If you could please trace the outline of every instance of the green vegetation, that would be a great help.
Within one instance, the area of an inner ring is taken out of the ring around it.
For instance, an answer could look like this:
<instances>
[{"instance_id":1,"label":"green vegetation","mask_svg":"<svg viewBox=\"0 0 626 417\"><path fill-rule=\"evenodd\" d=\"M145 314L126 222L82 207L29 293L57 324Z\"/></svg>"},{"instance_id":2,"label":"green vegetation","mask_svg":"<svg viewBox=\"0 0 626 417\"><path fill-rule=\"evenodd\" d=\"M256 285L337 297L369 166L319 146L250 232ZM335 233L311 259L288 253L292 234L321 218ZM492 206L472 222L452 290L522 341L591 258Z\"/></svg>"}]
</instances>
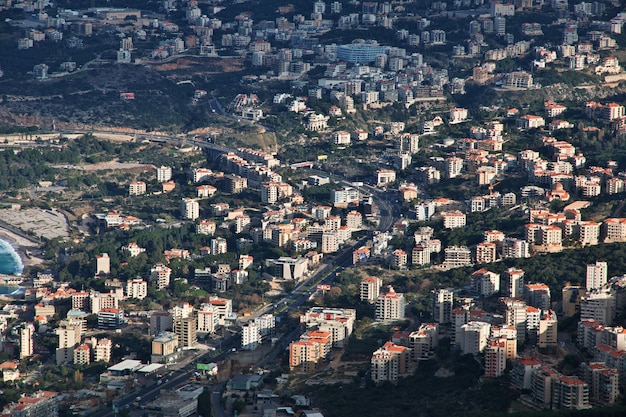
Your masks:
<instances>
[{"instance_id":1,"label":"green vegetation","mask_svg":"<svg viewBox=\"0 0 626 417\"><path fill-rule=\"evenodd\" d=\"M417 372L413 375L400 380L397 384L385 383L378 384L368 383L364 386L357 384L344 384L340 386L322 386L315 388L307 388L307 394L312 395L328 417L341 416L355 416L366 415L371 417L406 414L414 416L464 416L483 412L505 413L516 395L497 380L479 381L482 371L480 366L471 355L465 355L440 364L433 360L420 362ZM442 366L451 371L453 375L443 378L434 375Z\"/></svg>"}]
</instances>

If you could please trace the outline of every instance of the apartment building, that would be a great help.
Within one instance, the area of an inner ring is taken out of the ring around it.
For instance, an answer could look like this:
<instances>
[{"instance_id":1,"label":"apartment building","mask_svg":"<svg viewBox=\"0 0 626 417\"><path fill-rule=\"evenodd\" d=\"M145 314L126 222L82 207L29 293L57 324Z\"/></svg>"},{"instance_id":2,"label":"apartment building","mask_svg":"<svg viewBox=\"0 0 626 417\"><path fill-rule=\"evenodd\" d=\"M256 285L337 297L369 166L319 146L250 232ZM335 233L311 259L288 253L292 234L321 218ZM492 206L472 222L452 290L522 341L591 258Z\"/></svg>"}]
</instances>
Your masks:
<instances>
[{"instance_id":1,"label":"apartment building","mask_svg":"<svg viewBox=\"0 0 626 417\"><path fill-rule=\"evenodd\" d=\"M443 224L444 228L449 229L453 229L465 227L466 223L466 215L458 210L454 210L456 211L442 212L441 215L443 219Z\"/></svg>"},{"instance_id":2,"label":"apartment building","mask_svg":"<svg viewBox=\"0 0 626 417\"><path fill-rule=\"evenodd\" d=\"M523 293L524 287L524 271L513 267L506 270L503 276L502 282L501 291L504 295L513 298L521 297Z\"/></svg>"},{"instance_id":3,"label":"apartment building","mask_svg":"<svg viewBox=\"0 0 626 417\"><path fill-rule=\"evenodd\" d=\"M505 340L497 339L488 342L484 350L485 360L485 376L488 377L496 378L501 376L506 368L506 361L507 359L506 354L507 344Z\"/></svg>"},{"instance_id":4,"label":"apartment building","mask_svg":"<svg viewBox=\"0 0 626 417\"><path fill-rule=\"evenodd\" d=\"M408 261L408 256L406 252L401 249L397 249L392 252L391 265L394 267L398 269L404 269L407 267Z\"/></svg>"},{"instance_id":5,"label":"apartment building","mask_svg":"<svg viewBox=\"0 0 626 417\"><path fill-rule=\"evenodd\" d=\"M114 308L103 308L97 313L98 317L98 328L106 330L114 330L119 328L125 323L124 316L124 312L122 309Z\"/></svg>"},{"instance_id":6,"label":"apartment building","mask_svg":"<svg viewBox=\"0 0 626 417\"><path fill-rule=\"evenodd\" d=\"M562 312L565 317L571 317L580 311L580 307L582 298L586 293L585 287L580 286L565 285L562 289Z\"/></svg>"},{"instance_id":7,"label":"apartment building","mask_svg":"<svg viewBox=\"0 0 626 417\"><path fill-rule=\"evenodd\" d=\"M452 312L454 300L454 292L450 289L437 289L432 291L432 313L433 319L436 323L445 324L452 322Z\"/></svg>"},{"instance_id":8,"label":"apartment building","mask_svg":"<svg viewBox=\"0 0 626 417\"><path fill-rule=\"evenodd\" d=\"M162 290L170 286L171 272L173 271L168 267L163 264L158 264L153 266L150 270L150 280L156 282L156 286L157 290Z\"/></svg>"},{"instance_id":9,"label":"apartment building","mask_svg":"<svg viewBox=\"0 0 626 417\"><path fill-rule=\"evenodd\" d=\"M0 417L55 417L59 415L59 402L58 393L50 391L38 391L29 395L24 395L16 402L8 403L0 413Z\"/></svg>"},{"instance_id":10,"label":"apartment building","mask_svg":"<svg viewBox=\"0 0 626 417\"><path fill-rule=\"evenodd\" d=\"M471 252L469 248L465 246L449 246L444 249L444 259L443 266L447 268L454 268L471 265Z\"/></svg>"},{"instance_id":11,"label":"apartment building","mask_svg":"<svg viewBox=\"0 0 626 417\"><path fill-rule=\"evenodd\" d=\"M179 345L182 348L191 348L197 345L197 324L196 317L192 316L190 317L178 318L174 319L174 331L178 337Z\"/></svg>"},{"instance_id":12,"label":"apartment building","mask_svg":"<svg viewBox=\"0 0 626 417\"><path fill-rule=\"evenodd\" d=\"M142 181L132 181L129 185L129 196L137 196L141 195L146 194L147 188L146 183Z\"/></svg>"},{"instance_id":13,"label":"apartment building","mask_svg":"<svg viewBox=\"0 0 626 417\"><path fill-rule=\"evenodd\" d=\"M155 311L150 316L150 334L155 335L165 331L173 331L173 317L170 311Z\"/></svg>"},{"instance_id":14,"label":"apartment building","mask_svg":"<svg viewBox=\"0 0 626 417\"><path fill-rule=\"evenodd\" d=\"M535 115L525 115L518 118L516 124L518 128L523 130L527 130L535 128L539 128L545 126L545 120L543 117Z\"/></svg>"},{"instance_id":15,"label":"apartment building","mask_svg":"<svg viewBox=\"0 0 626 417\"><path fill-rule=\"evenodd\" d=\"M377 321L388 321L399 320L405 317L405 301L404 294L400 293L396 293L393 287L389 285L385 294L381 294L377 299L375 317Z\"/></svg>"},{"instance_id":16,"label":"apartment building","mask_svg":"<svg viewBox=\"0 0 626 417\"><path fill-rule=\"evenodd\" d=\"M73 364L78 365L89 365L91 360L91 350L89 345L85 343L79 345L74 349L73 356Z\"/></svg>"},{"instance_id":17,"label":"apartment building","mask_svg":"<svg viewBox=\"0 0 626 417\"><path fill-rule=\"evenodd\" d=\"M396 181L396 173L394 170L386 169L380 169L376 171L376 182L377 186L381 187L385 187L390 184Z\"/></svg>"},{"instance_id":18,"label":"apartment building","mask_svg":"<svg viewBox=\"0 0 626 417\"><path fill-rule=\"evenodd\" d=\"M166 166L156 167L156 177L158 182L161 183L169 181L172 179L172 168Z\"/></svg>"},{"instance_id":19,"label":"apartment building","mask_svg":"<svg viewBox=\"0 0 626 417\"><path fill-rule=\"evenodd\" d=\"M608 266L607 262L596 261L595 264L588 264L586 267L586 290L589 291L602 288L607 282L608 278Z\"/></svg>"},{"instance_id":20,"label":"apartment building","mask_svg":"<svg viewBox=\"0 0 626 417\"><path fill-rule=\"evenodd\" d=\"M590 362L580 364L581 378L589 387L589 398L590 402L600 405L610 405L615 403L619 395L619 374L617 370L606 366L605 362Z\"/></svg>"},{"instance_id":21,"label":"apartment building","mask_svg":"<svg viewBox=\"0 0 626 417\"><path fill-rule=\"evenodd\" d=\"M605 236L604 241L605 243L626 242L626 218L608 218L603 221L604 235Z\"/></svg>"},{"instance_id":22,"label":"apartment building","mask_svg":"<svg viewBox=\"0 0 626 417\"><path fill-rule=\"evenodd\" d=\"M410 355L410 349L404 346L397 345L392 342L388 341L380 348L374 351L371 360L371 377L372 381L377 382L387 381L396 382L402 376L407 374L409 369Z\"/></svg>"},{"instance_id":23,"label":"apartment building","mask_svg":"<svg viewBox=\"0 0 626 417\"><path fill-rule=\"evenodd\" d=\"M356 310L352 309L332 309L320 307L313 307L304 314L300 316L300 323L305 325L308 330L316 329L322 331L326 331L330 333L330 340L332 345L336 347L344 347L353 331L356 318Z\"/></svg>"},{"instance_id":24,"label":"apartment building","mask_svg":"<svg viewBox=\"0 0 626 417\"><path fill-rule=\"evenodd\" d=\"M540 349L555 349L558 345L558 337L557 330L558 322L556 313L551 310L543 310L541 313L537 335L537 347Z\"/></svg>"},{"instance_id":25,"label":"apartment building","mask_svg":"<svg viewBox=\"0 0 626 417\"><path fill-rule=\"evenodd\" d=\"M197 312L197 334L210 334L214 333L218 325L218 312L216 307L210 304L203 303Z\"/></svg>"},{"instance_id":26,"label":"apartment building","mask_svg":"<svg viewBox=\"0 0 626 417\"><path fill-rule=\"evenodd\" d=\"M95 275L108 275L110 272L110 258L108 254L106 253L102 253L97 255L96 256L96 270Z\"/></svg>"},{"instance_id":27,"label":"apartment building","mask_svg":"<svg viewBox=\"0 0 626 417\"><path fill-rule=\"evenodd\" d=\"M427 265L431 263L431 252L428 244L418 243L411 251L411 265Z\"/></svg>"},{"instance_id":28,"label":"apartment building","mask_svg":"<svg viewBox=\"0 0 626 417\"><path fill-rule=\"evenodd\" d=\"M544 409L548 409L552 408L553 398L553 394L555 387L556 381L560 375L557 371L547 366L540 366L532 371L531 378L531 395L534 402Z\"/></svg>"},{"instance_id":29,"label":"apartment building","mask_svg":"<svg viewBox=\"0 0 626 417\"><path fill-rule=\"evenodd\" d=\"M505 316L504 323L509 326L513 326L517 332L517 340L523 344L526 339L528 327L527 315L528 307L526 303L523 300L511 298L504 298L500 300L504 304L505 312Z\"/></svg>"},{"instance_id":30,"label":"apartment building","mask_svg":"<svg viewBox=\"0 0 626 417\"><path fill-rule=\"evenodd\" d=\"M61 321L58 328L55 331L58 337L58 346L55 353L56 357L56 364L59 365L70 363L73 361L75 347L80 343L82 332L82 324L78 322L66 321Z\"/></svg>"},{"instance_id":31,"label":"apartment building","mask_svg":"<svg viewBox=\"0 0 626 417\"><path fill-rule=\"evenodd\" d=\"M126 294L127 298L143 300L148 294L148 286L146 281L140 278L136 278L138 279L133 279L128 281L126 287Z\"/></svg>"},{"instance_id":32,"label":"apartment building","mask_svg":"<svg viewBox=\"0 0 626 417\"><path fill-rule=\"evenodd\" d=\"M101 338L103 339L98 339L93 349L94 351L94 361L96 362L101 361L107 363L111 361L112 342L111 339L105 338Z\"/></svg>"},{"instance_id":33,"label":"apartment building","mask_svg":"<svg viewBox=\"0 0 626 417\"><path fill-rule=\"evenodd\" d=\"M578 410L590 408L589 399L589 386L583 380L573 377L561 376L555 381L554 388L554 392L552 404L553 408L558 409L574 409Z\"/></svg>"},{"instance_id":34,"label":"apartment building","mask_svg":"<svg viewBox=\"0 0 626 417\"><path fill-rule=\"evenodd\" d=\"M511 370L511 382L518 390L531 390L531 379L533 371L541 366L541 362L538 360L527 356L514 361Z\"/></svg>"},{"instance_id":35,"label":"apartment building","mask_svg":"<svg viewBox=\"0 0 626 417\"><path fill-rule=\"evenodd\" d=\"M483 351L487 345L491 330L491 326L488 322L475 321L471 321L461 326L460 337L458 341L461 351L465 354L477 355Z\"/></svg>"},{"instance_id":36,"label":"apartment building","mask_svg":"<svg viewBox=\"0 0 626 417\"><path fill-rule=\"evenodd\" d=\"M289 348L289 360L290 370L308 373L316 370L325 360L332 344L330 337L321 337L314 337L306 338L290 343Z\"/></svg>"},{"instance_id":37,"label":"apartment building","mask_svg":"<svg viewBox=\"0 0 626 417\"><path fill-rule=\"evenodd\" d=\"M434 350L438 345L439 337L439 325L436 323L422 323L417 331L410 332L408 339L408 346L411 352L411 359L414 360L428 359L433 354Z\"/></svg>"},{"instance_id":38,"label":"apartment building","mask_svg":"<svg viewBox=\"0 0 626 417\"><path fill-rule=\"evenodd\" d=\"M34 352L34 347L33 338L35 331L33 323L22 323L18 329L19 333L19 349L20 347L19 356L20 359L24 359L28 358L32 356Z\"/></svg>"},{"instance_id":39,"label":"apartment building","mask_svg":"<svg viewBox=\"0 0 626 417\"><path fill-rule=\"evenodd\" d=\"M159 332L152 341L151 346L151 361L154 363L167 363L173 361L177 356L179 348L179 339L177 334L173 332Z\"/></svg>"},{"instance_id":40,"label":"apartment building","mask_svg":"<svg viewBox=\"0 0 626 417\"><path fill-rule=\"evenodd\" d=\"M589 292L581 299L581 314L580 321L586 320L591 321L596 320L605 325L610 325L615 317L616 311L616 297L614 292L609 289L602 289Z\"/></svg>"},{"instance_id":41,"label":"apartment building","mask_svg":"<svg viewBox=\"0 0 626 417\"><path fill-rule=\"evenodd\" d=\"M377 300L380 294L380 290L382 286L383 282L381 278L375 277L369 277L361 281L360 288L360 300L365 301L373 305Z\"/></svg>"},{"instance_id":42,"label":"apartment building","mask_svg":"<svg viewBox=\"0 0 626 417\"><path fill-rule=\"evenodd\" d=\"M199 218L199 204L197 200L190 198L183 198L181 201L181 208L180 206L181 214L181 218L189 220L195 220Z\"/></svg>"},{"instance_id":43,"label":"apartment building","mask_svg":"<svg viewBox=\"0 0 626 417\"><path fill-rule=\"evenodd\" d=\"M471 280L472 292L476 294L481 296L488 297L499 293L500 289L500 275L485 269L481 269L472 273Z\"/></svg>"},{"instance_id":44,"label":"apartment building","mask_svg":"<svg viewBox=\"0 0 626 417\"><path fill-rule=\"evenodd\" d=\"M551 307L551 296L549 287L543 283L529 283L524 285L523 297L527 304L536 308L544 310L549 310Z\"/></svg>"}]
</instances>

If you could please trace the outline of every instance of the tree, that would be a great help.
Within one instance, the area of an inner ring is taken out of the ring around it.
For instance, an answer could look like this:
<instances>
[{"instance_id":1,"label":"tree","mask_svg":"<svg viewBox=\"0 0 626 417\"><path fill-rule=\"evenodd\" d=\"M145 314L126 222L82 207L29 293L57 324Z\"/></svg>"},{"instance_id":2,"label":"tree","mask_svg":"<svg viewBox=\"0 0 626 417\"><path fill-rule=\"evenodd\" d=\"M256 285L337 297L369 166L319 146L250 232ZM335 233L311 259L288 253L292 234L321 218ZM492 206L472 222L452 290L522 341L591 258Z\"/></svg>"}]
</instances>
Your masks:
<instances>
[{"instance_id":1,"label":"tree","mask_svg":"<svg viewBox=\"0 0 626 417\"><path fill-rule=\"evenodd\" d=\"M211 416L211 391L205 391L198 397L198 414L206 417Z\"/></svg>"}]
</instances>

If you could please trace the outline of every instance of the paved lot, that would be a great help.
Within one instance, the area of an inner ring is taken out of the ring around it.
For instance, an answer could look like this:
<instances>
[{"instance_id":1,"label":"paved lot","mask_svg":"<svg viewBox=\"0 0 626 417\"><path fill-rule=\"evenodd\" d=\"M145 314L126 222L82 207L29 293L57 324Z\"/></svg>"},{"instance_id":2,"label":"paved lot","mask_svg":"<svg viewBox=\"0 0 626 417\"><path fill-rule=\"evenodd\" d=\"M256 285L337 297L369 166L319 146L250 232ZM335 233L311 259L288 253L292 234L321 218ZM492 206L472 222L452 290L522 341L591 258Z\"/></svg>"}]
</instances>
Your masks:
<instances>
[{"instance_id":1,"label":"paved lot","mask_svg":"<svg viewBox=\"0 0 626 417\"><path fill-rule=\"evenodd\" d=\"M61 213L55 210L47 210L32 208L30 209L18 210L8 209L0 210L0 220L5 222L26 232L32 231L36 236L43 237L49 239L53 239L58 237L67 238L70 236L69 231L69 225L65 216Z\"/></svg>"}]
</instances>

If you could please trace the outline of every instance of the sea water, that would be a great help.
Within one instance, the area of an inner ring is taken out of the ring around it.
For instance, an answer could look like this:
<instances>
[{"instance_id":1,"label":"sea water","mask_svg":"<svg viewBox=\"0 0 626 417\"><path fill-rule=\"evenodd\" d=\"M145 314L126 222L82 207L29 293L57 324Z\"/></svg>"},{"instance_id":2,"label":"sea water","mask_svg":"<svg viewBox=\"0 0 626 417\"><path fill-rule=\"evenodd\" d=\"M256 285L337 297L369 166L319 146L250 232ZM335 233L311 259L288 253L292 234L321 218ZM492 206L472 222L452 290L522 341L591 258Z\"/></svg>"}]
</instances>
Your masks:
<instances>
[{"instance_id":1,"label":"sea water","mask_svg":"<svg viewBox=\"0 0 626 417\"><path fill-rule=\"evenodd\" d=\"M22 261L20 257L13 246L8 242L4 240L0 239L0 274L15 275L20 275L23 271L23 266Z\"/></svg>"}]
</instances>

